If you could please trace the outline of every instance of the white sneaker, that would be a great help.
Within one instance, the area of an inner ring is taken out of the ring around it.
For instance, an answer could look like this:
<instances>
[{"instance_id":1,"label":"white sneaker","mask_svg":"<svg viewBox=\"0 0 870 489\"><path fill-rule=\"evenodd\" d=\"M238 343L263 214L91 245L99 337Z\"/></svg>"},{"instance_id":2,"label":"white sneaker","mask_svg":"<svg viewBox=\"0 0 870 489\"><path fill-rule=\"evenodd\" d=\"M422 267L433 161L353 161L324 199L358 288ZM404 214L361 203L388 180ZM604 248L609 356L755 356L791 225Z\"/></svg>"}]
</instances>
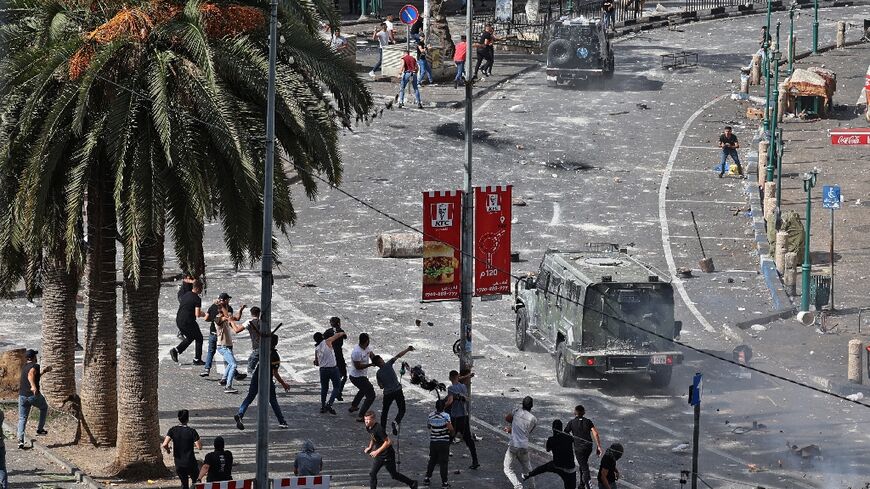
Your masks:
<instances>
[{"instance_id":1,"label":"white sneaker","mask_svg":"<svg viewBox=\"0 0 870 489\"><path fill-rule=\"evenodd\" d=\"M370 77L375 77L376 75L374 71L370 71L369 74Z\"/></svg>"}]
</instances>

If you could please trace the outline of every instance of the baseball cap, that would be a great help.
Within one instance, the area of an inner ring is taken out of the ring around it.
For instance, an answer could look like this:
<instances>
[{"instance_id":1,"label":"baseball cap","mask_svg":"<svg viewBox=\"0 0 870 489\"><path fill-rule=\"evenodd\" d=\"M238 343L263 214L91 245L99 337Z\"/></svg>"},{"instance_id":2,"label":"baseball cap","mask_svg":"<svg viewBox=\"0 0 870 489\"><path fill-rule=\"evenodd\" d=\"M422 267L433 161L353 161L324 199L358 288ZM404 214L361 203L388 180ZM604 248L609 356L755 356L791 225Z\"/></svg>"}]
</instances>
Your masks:
<instances>
[{"instance_id":1,"label":"baseball cap","mask_svg":"<svg viewBox=\"0 0 870 489\"><path fill-rule=\"evenodd\" d=\"M228 293L224 292L223 292L219 295L219 299L224 300L228 300L232 298Z\"/></svg>"},{"instance_id":2,"label":"baseball cap","mask_svg":"<svg viewBox=\"0 0 870 489\"><path fill-rule=\"evenodd\" d=\"M38 352L38 351L32 349L28 349L25 354L25 358L28 359L34 358L37 356Z\"/></svg>"}]
</instances>

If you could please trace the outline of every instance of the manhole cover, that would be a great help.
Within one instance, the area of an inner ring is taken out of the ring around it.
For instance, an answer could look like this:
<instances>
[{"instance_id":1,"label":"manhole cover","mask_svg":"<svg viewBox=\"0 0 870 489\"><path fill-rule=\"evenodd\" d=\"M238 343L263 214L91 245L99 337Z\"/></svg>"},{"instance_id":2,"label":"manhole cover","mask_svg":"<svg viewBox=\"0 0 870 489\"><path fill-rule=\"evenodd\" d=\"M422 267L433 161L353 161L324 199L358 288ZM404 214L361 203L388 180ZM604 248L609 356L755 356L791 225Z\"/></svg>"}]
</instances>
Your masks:
<instances>
[{"instance_id":1,"label":"manhole cover","mask_svg":"<svg viewBox=\"0 0 870 489\"><path fill-rule=\"evenodd\" d=\"M618 259L606 257L589 257L584 260L585 263L590 265L606 267L618 266L622 264L622 261Z\"/></svg>"}]
</instances>

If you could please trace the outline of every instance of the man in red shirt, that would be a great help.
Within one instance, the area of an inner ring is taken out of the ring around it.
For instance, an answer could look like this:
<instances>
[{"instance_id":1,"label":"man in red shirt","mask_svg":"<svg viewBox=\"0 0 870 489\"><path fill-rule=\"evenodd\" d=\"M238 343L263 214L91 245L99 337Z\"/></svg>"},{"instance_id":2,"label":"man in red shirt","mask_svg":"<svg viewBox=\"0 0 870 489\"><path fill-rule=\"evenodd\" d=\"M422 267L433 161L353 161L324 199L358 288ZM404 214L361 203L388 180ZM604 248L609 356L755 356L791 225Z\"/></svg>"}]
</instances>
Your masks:
<instances>
[{"instance_id":1,"label":"man in red shirt","mask_svg":"<svg viewBox=\"0 0 870 489\"><path fill-rule=\"evenodd\" d=\"M467 49L467 39L465 35L462 35L460 43L456 44L453 59L456 65L456 72L454 82L454 88L458 88L459 82L464 76L464 71Z\"/></svg>"},{"instance_id":2,"label":"man in red shirt","mask_svg":"<svg viewBox=\"0 0 870 489\"><path fill-rule=\"evenodd\" d=\"M399 106L400 108L404 106L404 100L405 90L409 80L411 81L417 102L418 108L423 109L418 84L417 73L418 67L417 60L412 56L410 54L409 50L405 49L404 54L402 58L403 64L402 76L399 97Z\"/></svg>"}]
</instances>

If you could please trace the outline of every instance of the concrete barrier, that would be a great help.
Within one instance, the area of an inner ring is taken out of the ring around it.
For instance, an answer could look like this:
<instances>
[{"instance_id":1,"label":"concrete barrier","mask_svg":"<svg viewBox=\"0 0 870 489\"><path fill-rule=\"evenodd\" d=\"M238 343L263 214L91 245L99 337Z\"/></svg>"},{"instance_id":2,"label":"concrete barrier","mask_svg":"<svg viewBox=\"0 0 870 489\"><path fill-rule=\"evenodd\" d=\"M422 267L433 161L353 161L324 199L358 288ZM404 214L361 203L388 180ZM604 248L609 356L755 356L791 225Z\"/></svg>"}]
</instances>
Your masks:
<instances>
[{"instance_id":1,"label":"concrete barrier","mask_svg":"<svg viewBox=\"0 0 870 489\"><path fill-rule=\"evenodd\" d=\"M255 481L251 479L246 480L214 482L199 483L195 484L194 489L253 489Z\"/></svg>"},{"instance_id":2,"label":"concrete barrier","mask_svg":"<svg viewBox=\"0 0 870 489\"><path fill-rule=\"evenodd\" d=\"M272 489L328 489L330 486L330 475L319 475L317 476L297 476L272 480Z\"/></svg>"}]
</instances>

